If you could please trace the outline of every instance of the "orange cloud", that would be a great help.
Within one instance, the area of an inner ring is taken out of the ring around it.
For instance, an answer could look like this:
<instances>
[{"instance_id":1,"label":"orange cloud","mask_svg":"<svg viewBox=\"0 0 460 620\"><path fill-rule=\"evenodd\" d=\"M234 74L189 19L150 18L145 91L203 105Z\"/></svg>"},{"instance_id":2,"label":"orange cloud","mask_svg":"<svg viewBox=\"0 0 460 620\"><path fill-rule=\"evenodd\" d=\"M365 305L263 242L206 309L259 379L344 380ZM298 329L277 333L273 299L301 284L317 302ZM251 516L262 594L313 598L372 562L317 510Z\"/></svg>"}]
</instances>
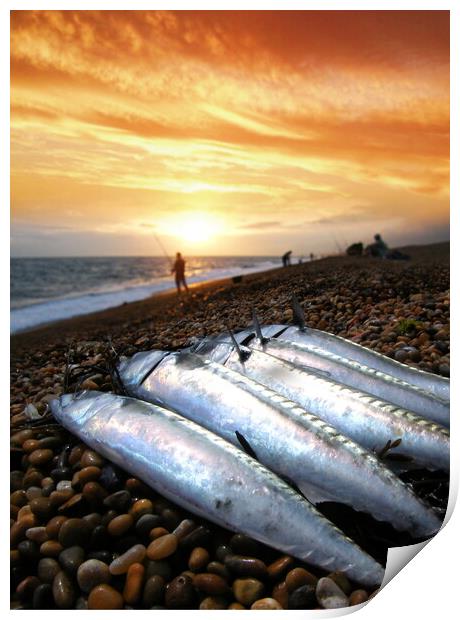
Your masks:
<instances>
[{"instance_id":1,"label":"orange cloud","mask_svg":"<svg viewBox=\"0 0 460 620\"><path fill-rule=\"evenodd\" d=\"M139 222L162 217L173 210L186 213L199 209L227 216L234 252L244 253L238 244L238 231L256 235L257 222L278 222L280 211L294 223L341 220L360 204L361 221L390 221L396 211L409 232L414 216L428 227L448 223L449 159L449 12L436 11L12 11L11 25L11 156L13 221L80 227L87 232L117 223L132 235L141 234ZM261 253L272 253L273 239Z\"/></svg>"}]
</instances>

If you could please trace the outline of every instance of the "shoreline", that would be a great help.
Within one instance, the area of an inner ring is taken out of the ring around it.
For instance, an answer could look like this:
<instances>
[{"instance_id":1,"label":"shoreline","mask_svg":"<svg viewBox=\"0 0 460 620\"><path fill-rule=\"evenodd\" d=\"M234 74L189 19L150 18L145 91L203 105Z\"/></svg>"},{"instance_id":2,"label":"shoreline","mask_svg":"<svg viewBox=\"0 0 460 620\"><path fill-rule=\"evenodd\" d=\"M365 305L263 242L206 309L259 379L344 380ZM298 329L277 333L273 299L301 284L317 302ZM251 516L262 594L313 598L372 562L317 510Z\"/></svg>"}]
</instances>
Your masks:
<instances>
[{"instance_id":1,"label":"shoreline","mask_svg":"<svg viewBox=\"0 0 460 620\"><path fill-rule=\"evenodd\" d=\"M10 334L10 340L12 344L21 343L24 338L28 338L40 340L49 335L57 329L70 333L76 330L84 329L86 323L89 327L98 321L107 321L111 324L122 319L132 311L136 314L146 307L167 304L175 305L175 301L182 305L187 305L192 302L197 293L201 294L207 292L211 293L215 290L240 286L233 281L234 276L224 278L212 279L188 284L189 294L182 292L179 297L173 282L170 289L156 292L142 299L124 303L101 310L77 315L56 321L42 324ZM247 283L258 276L265 278L283 269L282 265L269 270L250 273L242 276L242 282Z\"/></svg>"},{"instance_id":2,"label":"shoreline","mask_svg":"<svg viewBox=\"0 0 460 620\"><path fill-rule=\"evenodd\" d=\"M19 305L11 302L10 315L10 335L31 331L49 324L99 312L145 299L163 293L176 292L174 277L169 273L160 273L155 262L156 257L151 257L153 263L146 257L141 257L141 264L137 267L144 275L144 279L127 279L116 284L105 281L102 271L99 275L98 286L92 281L92 287L85 289L63 290L56 297L30 298L21 306L21 296L13 298ZM242 277L280 267L280 262L273 257L265 257L252 259L248 257L225 257L219 258L207 257L198 259L195 263L191 259L191 266L187 276L187 284L191 287L198 284L238 277ZM113 268L117 270L127 269L127 276L136 263L136 257L112 257ZM12 271L12 295L16 294L16 285L25 277L26 281L30 281L31 268L25 268L25 275L19 267ZM86 267L91 271L98 266L98 259L94 257ZM67 268L73 269L73 264L69 264L69 259L63 259L62 276ZM36 262L42 271L49 268L42 264L44 259L28 259ZM51 273L55 270L54 262L50 264Z\"/></svg>"},{"instance_id":3,"label":"shoreline","mask_svg":"<svg viewBox=\"0 0 460 620\"><path fill-rule=\"evenodd\" d=\"M245 274L240 283L234 283L232 277L190 284L190 296L183 293L179 298L175 289L159 292L138 301L129 302L102 310L42 325L10 335L11 351L15 354L36 347L48 347L56 343L78 339L86 340L111 337L117 338L120 332L137 327L144 333L147 324L153 335L164 328L174 333L174 325L185 320L195 324L190 336L198 336L194 319L197 314L200 322L206 312L206 306L215 304L222 305L227 324L232 327L246 327L251 321L252 305L256 306L260 291L275 289L273 300L272 311L260 316L267 321L271 313L276 322L290 322L290 295L282 294L282 287L298 289L302 282L308 283L320 275L328 280L326 284L328 289L340 286L340 273L351 274L356 271L396 274L415 269L422 265L436 264L440 261L449 268L450 245L448 241L424 246L411 246L400 249L412 257L409 261L386 261L365 257L332 256L286 267L276 267L270 270ZM233 302L241 302L233 315L226 312L226 302L228 298ZM177 338L170 339L173 344L165 342L167 336L160 341L167 348L176 348L184 342L183 338L177 343ZM211 320L223 330L227 328L213 311ZM356 280L357 291L365 284ZM302 293L299 289L295 294L302 299Z\"/></svg>"}]
</instances>

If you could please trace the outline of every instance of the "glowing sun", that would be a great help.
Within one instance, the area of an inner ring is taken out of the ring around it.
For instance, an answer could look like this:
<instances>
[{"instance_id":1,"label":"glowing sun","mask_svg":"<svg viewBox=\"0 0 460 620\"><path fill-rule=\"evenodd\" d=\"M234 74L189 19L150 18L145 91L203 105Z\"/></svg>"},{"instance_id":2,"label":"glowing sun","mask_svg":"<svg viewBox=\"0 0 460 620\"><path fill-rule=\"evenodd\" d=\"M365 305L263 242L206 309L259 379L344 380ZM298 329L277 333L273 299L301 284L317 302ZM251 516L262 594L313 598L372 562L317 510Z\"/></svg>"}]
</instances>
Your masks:
<instances>
[{"instance_id":1,"label":"glowing sun","mask_svg":"<svg viewBox=\"0 0 460 620\"><path fill-rule=\"evenodd\" d=\"M222 223L215 217L206 213L198 212L186 214L176 218L174 222L170 222L167 227L168 233L189 243L198 243L208 241L217 235L223 228Z\"/></svg>"}]
</instances>

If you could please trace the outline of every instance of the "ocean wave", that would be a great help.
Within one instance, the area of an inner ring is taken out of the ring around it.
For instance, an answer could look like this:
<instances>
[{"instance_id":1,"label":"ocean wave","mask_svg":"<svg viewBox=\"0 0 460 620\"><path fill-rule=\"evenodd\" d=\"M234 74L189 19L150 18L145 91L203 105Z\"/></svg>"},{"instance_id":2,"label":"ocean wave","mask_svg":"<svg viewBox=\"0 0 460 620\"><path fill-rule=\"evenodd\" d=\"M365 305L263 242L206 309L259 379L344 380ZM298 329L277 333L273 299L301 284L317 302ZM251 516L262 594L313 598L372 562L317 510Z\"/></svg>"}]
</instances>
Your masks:
<instances>
[{"instance_id":1,"label":"ocean wave","mask_svg":"<svg viewBox=\"0 0 460 620\"><path fill-rule=\"evenodd\" d=\"M69 294L65 296L32 303L26 306L12 308L10 315L10 333L18 333L45 324L51 323L65 319L104 310L127 303L141 300L155 294L175 289L174 282L169 278L158 278L142 285L134 285L128 283L103 290ZM255 262L252 264L246 263L242 266L233 266L211 269L186 278L189 284L211 280L216 280L268 270L280 265L272 260L265 260L259 263Z\"/></svg>"}]
</instances>

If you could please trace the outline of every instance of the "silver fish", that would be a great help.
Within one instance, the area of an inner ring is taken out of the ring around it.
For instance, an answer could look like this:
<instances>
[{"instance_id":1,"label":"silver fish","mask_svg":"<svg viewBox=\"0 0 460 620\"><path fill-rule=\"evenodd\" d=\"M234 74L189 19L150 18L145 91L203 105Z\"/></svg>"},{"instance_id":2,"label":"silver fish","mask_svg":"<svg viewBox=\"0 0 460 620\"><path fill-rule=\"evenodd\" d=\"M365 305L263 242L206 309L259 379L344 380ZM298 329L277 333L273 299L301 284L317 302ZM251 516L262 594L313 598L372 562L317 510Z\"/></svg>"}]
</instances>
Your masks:
<instances>
[{"instance_id":1,"label":"silver fish","mask_svg":"<svg viewBox=\"0 0 460 620\"><path fill-rule=\"evenodd\" d=\"M231 341L227 342L221 340L207 339L198 342L192 349L197 355L221 364L267 386L300 405L305 409L323 420L360 445L370 450L379 450L390 440L401 439L402 443L391 452L396 455L401 454L408 457L419 466L449 471L449 463L450 433L446 428L392 404L378 399L366 393L333 381L326 377L254 349L243 347L236 347ZM402 465L397 462L398 470Z\"/></svg>"},{"instance_id":2,"label":"silver fish","mask_svg":"<svg viewBox=\"0 0 460 620\"><path fill-rule=\"evenodd\" d=\"M188 352L171 353L159 351L138 354L120 364L119 373L128 392L137 397L172 409L237 445L239 441L237 431L245 439L262 464L290 480L312 501L330 499L352 505L356 509L368 512L378 519L392 523L396 529L409 531L418 537L432 534L440 528L439 518L405 485L372 454L341 434L326 423L276 392L220 364L206 360Z\"/></svg>"},{"instance_id":3,"label":"silver fish","mask_svg":"<svg viewBox=\"0 0 460 620\"><path fill-rule=\"evenodd\" d=\"M151 487L180 506L233 531L242 532L270 546L328 570L342 570L353 580L368 585L377 585L382 581L384 569L325 518L311 505L278 477L242 451L194 423L170 411L135 399L96 392L84 392L76 398L67 394L52 402L51 407L54 416L61 424L98 452L142 480Z\"/></svg>"},{"instance_id":4,"label":"silver fish","mask_svg":"<svg viewBox=\"0 0 460 620\"><path fill-rule=\"evenodd\" d=\"M326 332L305 326L301 328L291 326L271 325L262 328L262 332L265 337L275 337L280 340L284 340L303 344L312 345L343 357L348 358L361 364L390 375L420 388L443 400L450 401L450 380L440 376L414 368L339 336Z\"/></svg>"},{"instance_id":5,"label":"silver fish","mask_svg":"<svg viewBox=\"0 0 460 620\"><path fill-rule=\"evenodd\" d=\"M324 374L333 380L368 393L449 428L450 424L450 407L449 402L434 396L424 390L392 376L347 358L342 357L311 344L266 337L258 338L253 330L249 329L234 335L237 342L247 344L250 348L263 351L273 356ZM221 338L228 340L228 336L222 334Z\"/></svg>"}]
</instances>

